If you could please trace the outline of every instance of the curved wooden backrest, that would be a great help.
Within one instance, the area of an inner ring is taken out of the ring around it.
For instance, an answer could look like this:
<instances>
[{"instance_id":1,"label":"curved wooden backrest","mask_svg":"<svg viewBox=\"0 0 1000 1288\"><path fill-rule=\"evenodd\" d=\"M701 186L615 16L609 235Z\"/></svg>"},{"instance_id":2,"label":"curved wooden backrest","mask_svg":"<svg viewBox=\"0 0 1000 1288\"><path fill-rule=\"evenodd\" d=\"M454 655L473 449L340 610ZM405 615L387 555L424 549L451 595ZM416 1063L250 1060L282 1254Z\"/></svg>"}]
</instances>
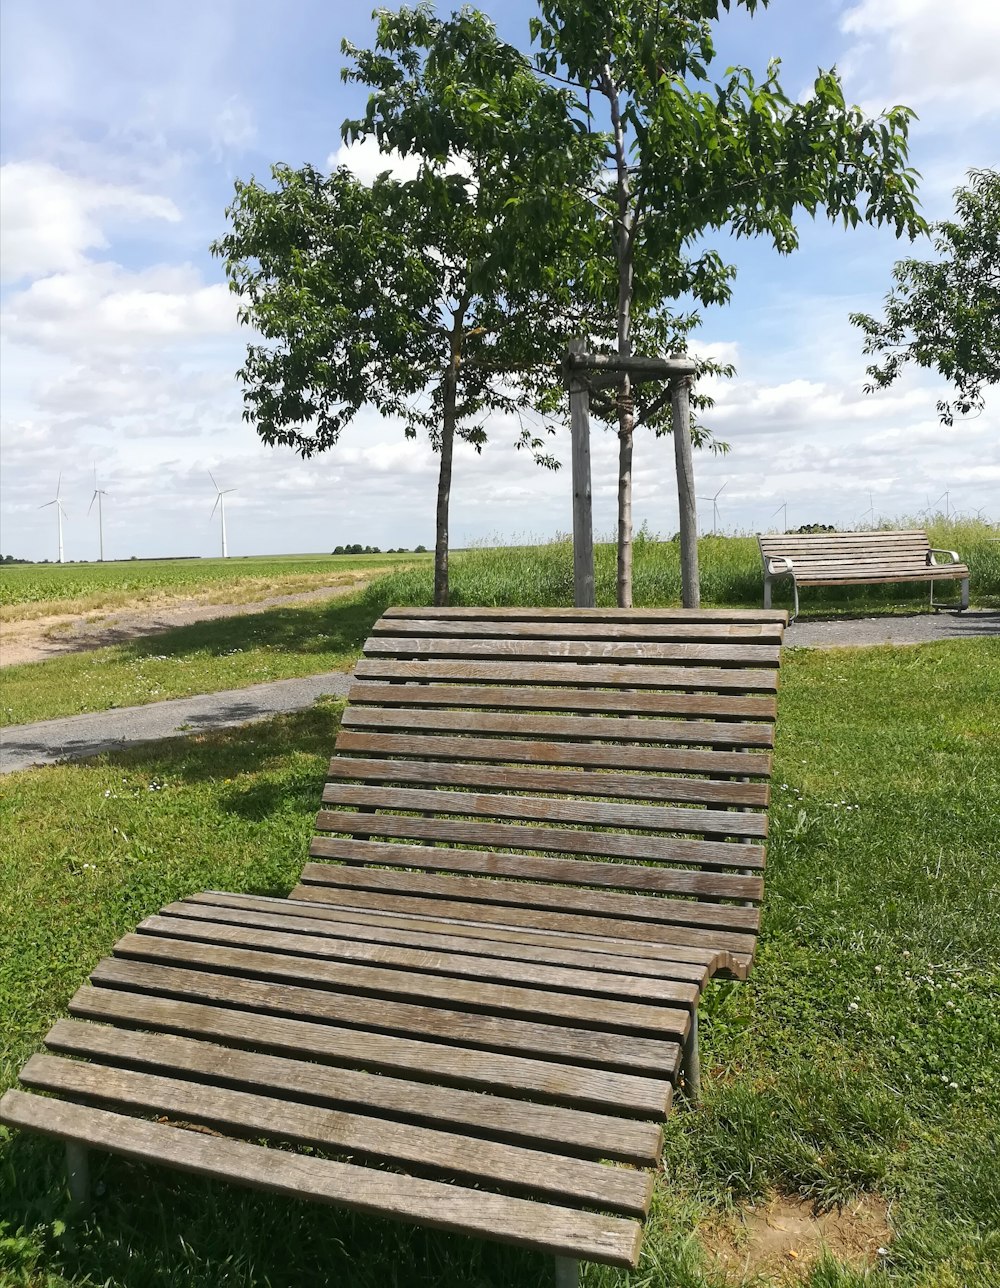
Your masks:
<instances>
[{"instance_id":1,"label":"curved wooden backrest","mask_svg":"<svg viewBox=\"0 0 1000 1288\"><path fill-rule=\"evenodd\" d=\"M764 846L783 611L390 609L376 625L358 664L330 770L309 863L293 896L431 915L472 919L488 910L489 921L679 946L689 960L743 975L752 957L763 890Z\"/></svg>"},{"instance_id":2,"label":"curved wooden backrest","mask_svg":"<svg viewBox=\"0 0 1000 1288\"><path fill-rule=\"evenodd\" d=\"M922 569L926 567L929 542L926 533L920 530L897 531L770 534L757 537L763 560L785 557L792 560L797 574L803 577L841 571L847 566L853 569L893 570Z\"/></svg>"}]
</instances>

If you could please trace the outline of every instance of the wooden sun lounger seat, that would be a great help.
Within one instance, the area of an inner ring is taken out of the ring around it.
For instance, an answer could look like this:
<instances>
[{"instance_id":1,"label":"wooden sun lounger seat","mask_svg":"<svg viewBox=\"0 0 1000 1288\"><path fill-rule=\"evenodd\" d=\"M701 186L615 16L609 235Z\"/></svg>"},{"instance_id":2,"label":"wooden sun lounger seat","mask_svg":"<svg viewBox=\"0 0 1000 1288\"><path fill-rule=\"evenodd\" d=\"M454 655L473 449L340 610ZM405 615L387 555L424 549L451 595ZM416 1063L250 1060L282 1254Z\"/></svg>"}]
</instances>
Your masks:
<instances>
[{"instance_id":1,"label":"wooden sun lounger seat","mask_svg":"<svg viewBox=\"0 0 1000 1288\"><path fill-rule=\"evenodd\" d=\"M573 1282L579 1259L635 1267L660 1144L660 1126L679 1082L697 1094L697 999L714 973L744 977L751 966L759 920L782 612L394 609L376 624L355 673L307 865L289 899L208 891L170 904L115 944L21 1073L22 1085L0 1101L0 1120L67 1140L72 1193L84 1198L88 1147L313 1200L554 1253L562 1282Z\"/></svg>"},{"instance_id":2,"label":"wooden sun lounger seat","mask_svg":"<svg viewBox=\"0 0 1000 1288\"><path fill-rule=\"evenodd\" d=\"M921 581L930 582L930 606L935 609L943 608L954 609L956 605L934 601L934 580L961 580L961 599L958 612L969 607L969 570L955 551L931 548L926 533L918 530L899 531L800 533L758 536L758 541L764 569L764 608L771 608L773 582L783 577L791 578L794 602L791 622L799 615L799 586L838 586ZM939 563L938 556L944 556L949 562Z\"/></svg>"}]
</instances>

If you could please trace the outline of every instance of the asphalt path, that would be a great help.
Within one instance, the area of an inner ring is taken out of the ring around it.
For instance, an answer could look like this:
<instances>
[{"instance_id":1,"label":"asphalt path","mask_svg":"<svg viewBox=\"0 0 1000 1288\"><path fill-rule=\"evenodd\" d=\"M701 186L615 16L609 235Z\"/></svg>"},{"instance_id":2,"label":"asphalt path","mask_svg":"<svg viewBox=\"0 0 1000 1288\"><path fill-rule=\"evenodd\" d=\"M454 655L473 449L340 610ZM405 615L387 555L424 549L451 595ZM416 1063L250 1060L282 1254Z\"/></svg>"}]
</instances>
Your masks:
<instances>
[{"instance_id":1,"label":"asphalt path","mask_svg":"<svg viewBox=\"0 0 1000 1288\"><path fill-rule=\"evenodd\" d=\"M132 745L249 723L310 706L323 695L346 696L351 677L341 671L186 698L17 726L0 731L0 774L121 749ZM963 614L935 613L797 622L787 629L785 641L789 647L819 648L917 644L945 638L993 637L1000 642L1000 611L971 610Z\"/></svg>"}]
</instances>

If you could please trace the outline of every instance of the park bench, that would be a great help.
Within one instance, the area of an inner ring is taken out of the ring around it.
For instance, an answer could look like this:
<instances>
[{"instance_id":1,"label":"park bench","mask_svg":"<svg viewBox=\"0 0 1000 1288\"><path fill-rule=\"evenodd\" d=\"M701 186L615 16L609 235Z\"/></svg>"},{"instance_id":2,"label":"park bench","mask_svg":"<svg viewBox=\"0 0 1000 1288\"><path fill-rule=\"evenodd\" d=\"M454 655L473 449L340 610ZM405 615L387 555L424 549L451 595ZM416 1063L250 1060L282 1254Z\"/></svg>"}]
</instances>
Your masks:
<instances>
[{"instance_id":1,"label":"park bench","mask_svg":"<svg viewBox=\"0 0 1000 1288\"><path fill-rule=\"evenodd\" d=\"M794 601L791 622L799 615L799 586L833 586L920 581L930 581L930 603L932 608L955 608L954 604L934 601L934 580L961 580L961 601L957 611L964 611L969 606L969 570L955 551L931 548L926 533L919 530L901 531L794 533L758 537L764 572L764 607L771 608L773 581L786 576L791 578ZM950 562L943 565L937 562L937 556L947 556Z\"/></svg>"},{"instance_id":2,"label":"park bench","mask_svg":"<svg viewBox=\"0 0 1000 1288\"><path fill-rule=\"evenodd\" d=\"M289 899L209 891L173 902L117 942L27 1064L0 1104L2 1122L66 1140L71 1197L85 1202L89 1148L372 1214L525 1246L556 1256L557 1283L575 1283L579 1260L635 1267L666 1115L676 1086L698 1099L698 998L712 975L747 976L758 931L783 612L652 610L392 609L376 624L357 665L307 863Z\"/></svg>"}]
</instances>

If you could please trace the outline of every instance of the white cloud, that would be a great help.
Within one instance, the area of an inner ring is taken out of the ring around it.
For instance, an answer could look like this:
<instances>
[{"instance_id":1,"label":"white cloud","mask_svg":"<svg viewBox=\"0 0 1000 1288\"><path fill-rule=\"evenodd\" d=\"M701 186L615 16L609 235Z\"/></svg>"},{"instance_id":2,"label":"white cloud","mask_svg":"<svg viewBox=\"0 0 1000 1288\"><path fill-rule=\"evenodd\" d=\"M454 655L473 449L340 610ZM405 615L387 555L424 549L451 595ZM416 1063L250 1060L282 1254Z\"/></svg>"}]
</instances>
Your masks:
<instances>
[{"instance_id":1,"label":"white cloud","mask_svg":"<svg viewBox=\"0 0 1000 1288\"><path fill-rule=\"evenodd\" d=\"M967 120L1000 114L1000 5L996 0L952 0L944 9L937 0L861 0L842 15L841 30L855 40L842 64L846 77L862 82L867 97L881 96L880 108L902 101L920 110L931 107L960 113Z\"/></svg>"},{"instance_id":2,"label":"white cloud","mask_svg":"<svg viewBox=\"0 0 1000 1288\"><path fill-rule=\"evenodd\" d=\"M172 200L122 185L104 183L79 177L42 162L11 162L0 168L0 267L5 281L16 281L81 267L86 261L86 252L109 246L104 224L110 221L180 220L181 214Z\"/></svg>"},{"instance_id":3,"label":"white cloud","mask_svg":"<svg viewBox=\"0 0 1000 1288\"><path fill-rule=\"evenodd\" d=\"M421 160L415 155L404 156L394 151L381 151L375 138L369 136L352 144L342 143L327 159L327 165L330 170L346 165L363 184L371 184L383 172L390 171L395 179L405 182L416 178Z\"/></svg>"}]
</instances>

